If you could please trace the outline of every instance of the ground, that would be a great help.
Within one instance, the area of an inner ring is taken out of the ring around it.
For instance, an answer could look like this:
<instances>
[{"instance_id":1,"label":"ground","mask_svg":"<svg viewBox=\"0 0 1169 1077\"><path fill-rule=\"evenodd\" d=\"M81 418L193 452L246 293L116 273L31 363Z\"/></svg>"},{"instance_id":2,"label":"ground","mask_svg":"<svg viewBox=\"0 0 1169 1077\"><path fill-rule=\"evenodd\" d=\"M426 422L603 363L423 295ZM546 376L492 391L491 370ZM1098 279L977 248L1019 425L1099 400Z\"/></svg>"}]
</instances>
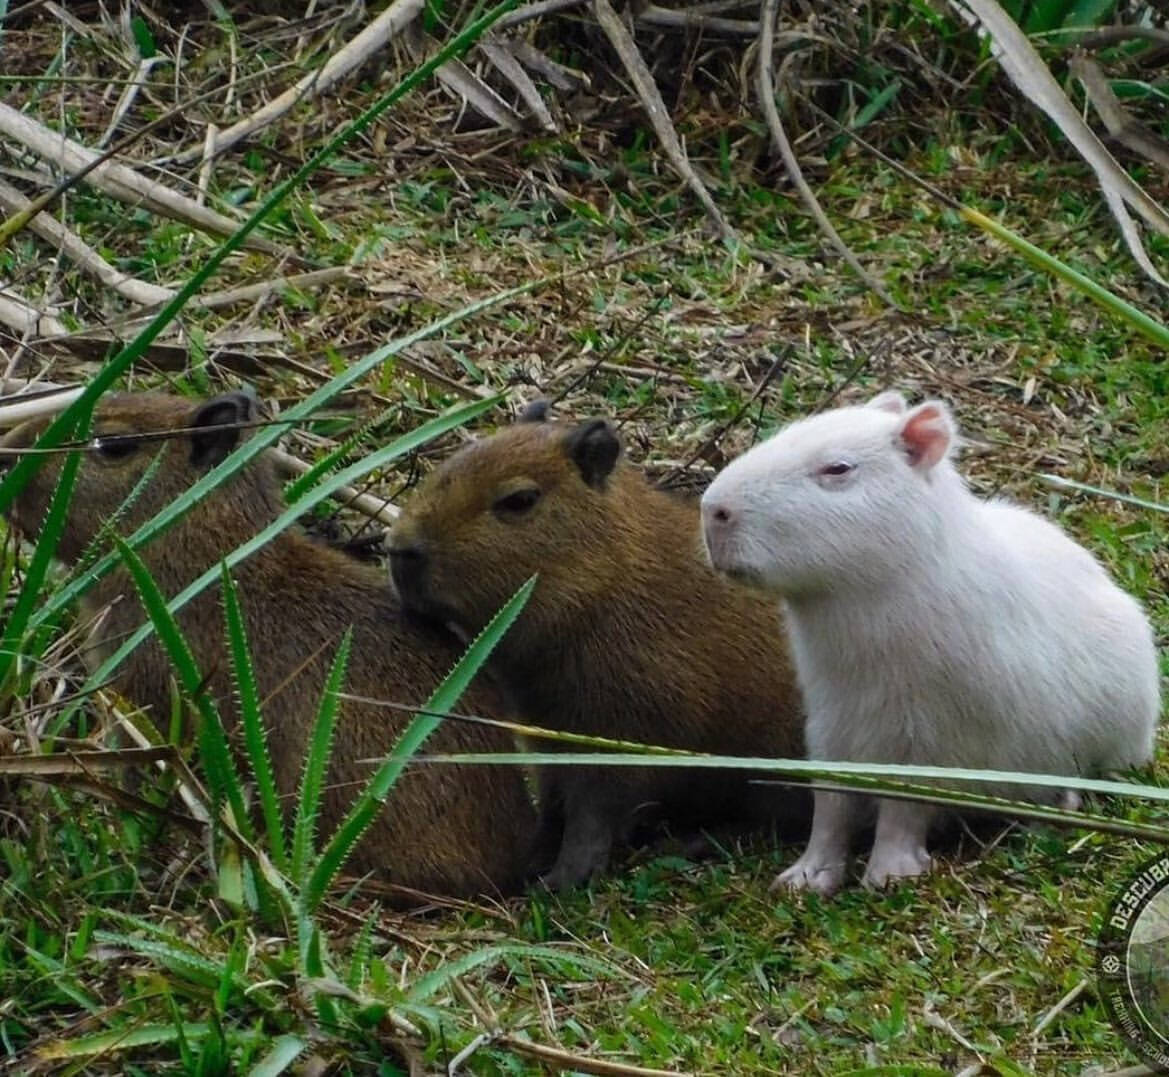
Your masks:
<instances>
[{"instance_id":1,"label":"ground","mask_svg":"<svg viewBox=\"0 0 1169 1077\"><path fill-rule=\"evenodd\" d=\"M364 446L380 444L461 399L504 389L508 402L472 428L487 431L535 396L555 397L560 414L618 420L630 457L667 485L696 488L764 431L831 400L854 401L885 387L949 400L968 440L962 464L979 492L1004 492L1056 519L1098 554L1150 611L1163 650L1169 630L1165 513L1050 485L1044 472L1157 502L1169 460L1169 378L1161 352L1127 326L976 231L890 169L851 149L817 160L813 178L830 218L905 310L888 312L831 253L782 178L715 155L700 160L730 221L771 264L713 241L696 206L645 144L607 147L618 166L601 175L596 144L448 132L447 115L414 102L313 179L282 214L280 239L314 265L351 265L349 276L320 290L283 290L252 306L184 315L181 365L139 364L128 383L197 392L248 381L275 407L286 406L350 359L499 288L547 277L549 283L415 347L365 381L330 414L372 420ZM592 1059L689 1073L1103 1073L1132 1063L1095 994L1094 941L1107 901L1155 846L1115 836L1014 825L979 829L945 850L932 877L878 896L853 887L831 901L771 894L767 884L798 852L761 838L726 841L705 860L660 847L639 851L610 878L564 898L538 893L500 905L446 906L409 916L385 912L370 892L338 893L324 916L339 963L359 967L364 1016L336 1035L313 1018L269 927L215 899L203 846L77 791L9 780L0 819L0 1050L15 1073L73 1056L81 1070L194 1071L199 1051L174 1030L210 1021L237 1069L257 1060L282 1033L315 1028L314 1056L344 1072L430 1072L491 1030L463 1065L474 1074L547 1072L517 1041L530 1041ZM941 117L903 163L1161 319L1169 302L1134 269L1087 169L1066 150ZM67 196L61 217L124 268L157 283L181 283L215 243L81 189ZM44 271L47 250L25 233L3 255L6 271L33 300L65 297L66 316L92 326L117 315L119 305L64 265L64 286ZM277 144L223 161L213 185L246 209L287 172L288 135ZM6 706L9 743L36 708L78 683L63 646L59 666ZM43 346L23 352L16 373L75 383L97 368L72 354ZM413 478L470 433L459 430L372 485L399 500ZM307 148L373 93L365 86L302 117ZM213 289L273 276L267 255L236 257ZM337 439L338 423L291 435L290 450L309 458ZM1164 818L1153 804L1112 800L1097 809L1132 822ZM369 999L391 1003L429 1031L400 1038ZM71 116L75 138L100 134L107 114L78 89L96 114ZM1169 775L1165 736L1147 781ZM1142 177L1155 199L1169 201L1165 176ZM184 951L142 945L152 930ZM263 343L215 347L265 330ZM1169 243L1150 241L1164 264Z\"/></svg>"}]
</instances>

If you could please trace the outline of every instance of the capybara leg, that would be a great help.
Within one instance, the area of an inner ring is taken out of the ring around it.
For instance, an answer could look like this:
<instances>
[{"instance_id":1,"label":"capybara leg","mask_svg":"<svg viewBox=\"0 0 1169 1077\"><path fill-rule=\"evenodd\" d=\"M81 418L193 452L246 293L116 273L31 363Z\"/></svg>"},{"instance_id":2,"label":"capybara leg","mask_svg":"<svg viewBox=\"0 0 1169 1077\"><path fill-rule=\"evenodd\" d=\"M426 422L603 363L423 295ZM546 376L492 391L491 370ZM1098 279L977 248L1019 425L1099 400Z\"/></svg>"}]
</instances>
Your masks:
<instances>
[{"instance_id":1,"label":"capybara leg","mask_svg":"<svg viewBox=\"0 0 1169 1077\"><path fill-rule=\"evenodd\" d=\"M908 801L880 800L878 810L878 817L874 846L861 884L872 889L882 889L892 882L928 873L933 865L926 847L926 840L935 809L930 805Z\"/></svg>"},{"instance_id":2,"label":"capybara leg","mask_svg":"<svg viewBox=\"0 0 1169 1077\"><path fill-rule=\"evenodd\" d=\"M550 890L562 892L585 883L608 867L614 838L614 827L610 813L597 803L572 802L571 797L567 805L563 840L556 863L543 878L543 882Z\"/></svg>"},{"instance_id":3,"label":"capybara leg","mask_svg":"<svg viewBox=\"0 0 1169 1077\"><path fill-rule=\"evenodd\" d=\"M807 849L793 865L777 876L772 885L773 890L783 888L795 891L811 890L824 896L832 895L843 883L846 871L852 835L858 822L860 806L856 797L846 794L817 790L814 794L814 809L812 831Z\"/></svg>"}]
</instances>

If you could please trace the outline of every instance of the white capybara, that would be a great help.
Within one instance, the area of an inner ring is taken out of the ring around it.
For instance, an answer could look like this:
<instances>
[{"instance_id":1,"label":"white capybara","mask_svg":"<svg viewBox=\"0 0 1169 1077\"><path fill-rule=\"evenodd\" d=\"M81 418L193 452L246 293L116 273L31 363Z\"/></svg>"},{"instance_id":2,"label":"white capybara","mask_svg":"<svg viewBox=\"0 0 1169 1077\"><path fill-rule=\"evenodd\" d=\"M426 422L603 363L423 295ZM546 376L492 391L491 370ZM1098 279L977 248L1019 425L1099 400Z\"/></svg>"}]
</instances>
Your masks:
<instances>
[{"instance_id":1,"label":"white capybara","mask_svg":"<svg viewBox=\"0 0 1169 1077\"><path fill-rule=\"evenodd\" d=\"M1160 706L1157 658L1150 626L1138 603L1114 584L1095 557L1044 518L1002 500L985 501L972 494L950 460L957 432L946 404L931 400L909 409L900 393L886 392L862 406L840 408L793 423L731 463L711 484L702 501L704 538L715 567L781 597L807 714L807 744L812 759L901 763L1081 775L1142 765L1151 758ZM810 845L776 882L829 895L843 883L851 840L866 807L858 796L817 790ZM876 838L863 880L871 888L930 870L926 837L936 810L919 802L877 800ZM1060 792L1039 787L991 788L980 784L979 791L1059 802Z\"/></svg>"}]
</instances>

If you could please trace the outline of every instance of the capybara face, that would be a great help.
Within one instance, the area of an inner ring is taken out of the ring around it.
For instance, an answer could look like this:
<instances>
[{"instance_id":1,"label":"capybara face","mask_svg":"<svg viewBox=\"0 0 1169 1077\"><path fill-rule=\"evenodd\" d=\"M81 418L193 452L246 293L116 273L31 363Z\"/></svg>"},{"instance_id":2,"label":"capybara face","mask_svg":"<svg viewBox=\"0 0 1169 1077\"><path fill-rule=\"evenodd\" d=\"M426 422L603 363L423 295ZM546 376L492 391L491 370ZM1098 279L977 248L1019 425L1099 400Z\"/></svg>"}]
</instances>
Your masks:
<instances>
[{"instance_id":1,"label":"capybara face","mask_svg":"<svg viewBox=\"0 0 1169 1077\"><path fill-rule=\"evenodd\" d=\"M575 596L583 597L607 587L605 548L613 537L608 481L621 450L615 434L607 424L599 421L573 427L558 423L524 422L466 447L445 461L419 488L394 526L390 544L393 579L405 603L418 611L456 625L466 632L477 632L530 576L539 572L547 590L556 594L558 614L572 616ZM541 607L539 584L524 616L528 623ZM587 574L576 569L582 562L591 566Z\"/></svg>"},{"instance_id":2,"label":"capybara face","mask_svg":"<svg viewBox=\"0 0 1169 1077\"><path fill-rule=\"evenodd\" d=\"M793 423L732 462L716 478L702 497L703 533L711 563L717 569L774 593L795 596L831 590L838 582L879 583L900 569L906 558L938 546L940 522L925 496L933 468L945 461L954 437L948 413L939 404L925 404L907 414L902 397L886 392L863 406L847 407Z\"/></svg>"},{"instance_id":3,"label":"capybara face","mask_svg":"<svg viewBox=\"0 0 1169 1077\"><path fill-rule=\"evenodd\" d=\"M254 414L254 403L243 393L230 393L199 404L161 392L106 395L95 412L91 436L81 462L67 521L57 552L66 562L78 559L105 523L117 517L119 531L126 534L150 518L225 457L238 442L242 431L218 427L250 421ZM9 516L20 530L32 536L40 531L65 459L54 454L39 467L9 510ZM4 437L2 444L9 448L31 447L52 421L41 417L23 424ZM232 512L232 499L248 496L238 488L227 492L225 511ZM133 437L170 431L184 431L171 437ZM236 505L235 514L244 517L244 507Z\"/></svg>"}]
</instances>

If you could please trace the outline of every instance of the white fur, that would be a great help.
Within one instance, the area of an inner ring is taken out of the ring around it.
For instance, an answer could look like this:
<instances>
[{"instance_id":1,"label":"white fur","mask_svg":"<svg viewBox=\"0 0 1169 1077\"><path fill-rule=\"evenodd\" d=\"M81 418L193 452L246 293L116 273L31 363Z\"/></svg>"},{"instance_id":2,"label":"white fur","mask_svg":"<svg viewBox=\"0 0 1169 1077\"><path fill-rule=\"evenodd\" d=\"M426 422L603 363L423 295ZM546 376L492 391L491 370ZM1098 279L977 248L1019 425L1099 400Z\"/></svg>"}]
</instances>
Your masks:
<instances>
[{"instance_id":1,"label":"white fur","mask_svg":"<svg viewBox=\"0 0 1169 1077\"><path fill-rule=\"evenodd\" d=\"M1140 765L1150 760L1160 708L1157 658L1149 624L1137 602L1117 587L1094 557L1051 523L1018 505L975 498L948 459L956 434L944 404L928 402L908 411L899 395L886 393L862 407L842 408L794 423L727 466L703 497L704 536L713 565L783 597L792 649L808 713L808 745L811 758L941 765L1082 775ZM848 844L862 806L855 797L817 791L813 833L806 853L776 882L830 894L843 881ZM918 804L879 800L877 834L864 881L871 887L928 870L925 834L933 812ZM978 790L1059 802L1061 793L1037 788L987 789Z\"/></svg>"}]
</instances>

